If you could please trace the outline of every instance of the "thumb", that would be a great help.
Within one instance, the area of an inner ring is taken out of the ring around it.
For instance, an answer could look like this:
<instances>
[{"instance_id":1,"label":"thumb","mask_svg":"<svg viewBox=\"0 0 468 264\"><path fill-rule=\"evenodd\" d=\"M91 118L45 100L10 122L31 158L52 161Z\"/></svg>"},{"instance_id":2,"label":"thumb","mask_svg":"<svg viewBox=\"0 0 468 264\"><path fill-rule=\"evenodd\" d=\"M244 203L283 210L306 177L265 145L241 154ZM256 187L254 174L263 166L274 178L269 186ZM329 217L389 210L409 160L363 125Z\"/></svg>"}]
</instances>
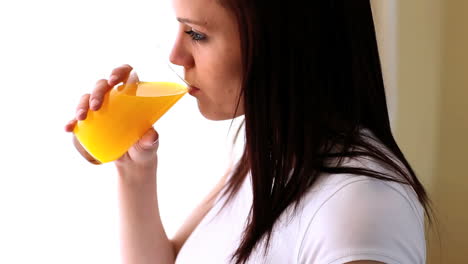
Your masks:
<instances>
[{"instance_id":1,"label":"thumb","mask_svg":"<svg viewBox=\"0 0 468 264\"><path fill-rule=\"evenodd\" d=\"M137 143L139 148L144 151L154 151L158 149L159 145L159 135L152 126L142 137Z\"/></svg>"},{"instance_id":2,"label":"thumb","mask_svg":"<svg viewBox=\"0 0 468 264\"><path fill-rule=\"evenodd\" d=\"M129 84L135 84L139 82L139 78L135 70L132 70L129 74L127 78L126 79L125 81L124 79L124 83Z\"/></svg>"}]
</instances>

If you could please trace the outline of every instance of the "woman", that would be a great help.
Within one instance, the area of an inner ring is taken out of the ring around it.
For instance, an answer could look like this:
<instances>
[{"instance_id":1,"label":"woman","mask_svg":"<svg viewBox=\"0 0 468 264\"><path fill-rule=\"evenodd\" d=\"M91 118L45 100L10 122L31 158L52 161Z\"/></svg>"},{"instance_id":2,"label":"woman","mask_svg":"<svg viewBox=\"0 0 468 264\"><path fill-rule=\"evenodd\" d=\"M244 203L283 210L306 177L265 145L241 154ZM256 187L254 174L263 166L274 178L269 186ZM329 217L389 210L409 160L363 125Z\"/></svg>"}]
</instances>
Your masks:
<instances>
[{"instance_id":1,"label":"woman","mask_svg":"<svg viewBox=\"0 0 468 264\"><path fill-rule=\"evenodd\" d=\"M156 189L158 135L152 128L122 157L115 162L119 176L123 255L125 263L425 263L424 213L430 216L428 198L424 189L397 145L391 133L371 10L369 0L265 1L257 0L173 0L180 29L170 60L185 68L185 79L191 83L190 92L197 100L199 109L207 119L224 120L244 115L246 142L243 154L234 169L223 177L219 183L188 219L172 239L167 238L160 219ZM65 126L67 131L72 131L76 121L85 119L88 110L97 111L105 93L118 83L127 79L132 67L125 65L115 69L108 80L99 80L92 94L83 96L75 119Z\"/></svg>"}]
</instances>

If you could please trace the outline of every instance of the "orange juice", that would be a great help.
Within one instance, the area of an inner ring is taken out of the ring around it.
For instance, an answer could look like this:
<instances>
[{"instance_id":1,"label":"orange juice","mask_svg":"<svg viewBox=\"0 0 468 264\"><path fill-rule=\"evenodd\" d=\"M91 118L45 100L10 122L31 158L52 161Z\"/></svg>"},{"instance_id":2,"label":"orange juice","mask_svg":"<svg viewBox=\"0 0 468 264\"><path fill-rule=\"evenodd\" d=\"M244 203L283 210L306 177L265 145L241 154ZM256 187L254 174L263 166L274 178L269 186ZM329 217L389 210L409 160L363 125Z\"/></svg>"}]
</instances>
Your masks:
<instances>
[{"instance_id":1,"label":"orange juice","mask_svg":"<svg viewBox=\"0 0 468 264\"><path fill-rule=\"evenodd\" d=\"M101 108L97 111L89 111L86 119L78 122L74 130L74 134L84 149L98 161L103 163L115 160L124 154L132 145L136 143L151 126L163 115L187 92L187 88L179 84L167 82L139 82L135 84L122 85L111 90L105 97Z\"/></svg>"}]
</instances>

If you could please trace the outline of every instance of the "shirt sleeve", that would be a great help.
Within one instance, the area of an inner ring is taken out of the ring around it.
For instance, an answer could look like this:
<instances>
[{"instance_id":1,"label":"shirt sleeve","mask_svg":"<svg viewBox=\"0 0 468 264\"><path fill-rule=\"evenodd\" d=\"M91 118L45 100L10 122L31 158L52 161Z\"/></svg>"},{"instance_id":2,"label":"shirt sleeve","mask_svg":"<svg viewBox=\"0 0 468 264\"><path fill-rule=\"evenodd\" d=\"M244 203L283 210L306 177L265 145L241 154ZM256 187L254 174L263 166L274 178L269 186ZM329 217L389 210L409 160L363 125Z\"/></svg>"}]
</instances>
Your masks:
<instances>
[{"instance_id":1,"label":"shirt sleeve","mask_svg":"<svg viewBox=\"0 0 468 264\"><path fill-rule=\"evenodd\" d=\"M424 218L422 207L418 201L414 192L404 192L410 188L397 184L400 188L395 188L395 184L365 177L366 179L352 182L343 186L330 196L322 205L310 222L304 234L298 259L300 264L340 264L360 260L371 260L391 264L424 264L426 255L424 232Z\"/></svg>"}]
</instances>

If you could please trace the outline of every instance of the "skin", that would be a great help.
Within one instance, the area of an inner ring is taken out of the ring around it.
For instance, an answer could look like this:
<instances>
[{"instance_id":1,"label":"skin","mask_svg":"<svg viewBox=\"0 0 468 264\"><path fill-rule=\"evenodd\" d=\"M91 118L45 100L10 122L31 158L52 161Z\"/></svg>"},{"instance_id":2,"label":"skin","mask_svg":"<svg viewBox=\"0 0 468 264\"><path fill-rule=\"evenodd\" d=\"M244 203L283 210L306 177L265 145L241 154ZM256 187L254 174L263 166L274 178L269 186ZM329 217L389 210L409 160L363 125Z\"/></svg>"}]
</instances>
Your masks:
<instances>
[{"instance_id":1,"label":"skin","mask_svg":"<svg viewBox=\"0 0 468 264\"><path fill-rule=\"evenodd\" d=\"M241 88L242 74L240 40L235 17L227 10L219 5L216 0L173 0L176 17L180 23L177 39L170 55L171 62L183 66L185 71L185 79L193 86L197 88L193 94L198 103L199 110L208 120L224 120L243 115L243 101L241 97L238 110L234 114ZM115 163L119 178L119 195L121 222L122 263L150 263L173 264L180 249L189 236L213 205L213 201L224 185L229 171L224 175L208 195L190 215L172 239L167 237L160 217L156 181L157 163L158 133L151 127L146 134L120 158ZM109 78L99 80L91 93L83 95L78 104L75 116L65 127L66 132L72 132L78 120L85 120L89 111L97 111L101 106L104 95L119 83L137 79L137 75L131 75L132 67L128 64L113 69ZM380 263L371 261L359 261L350 263L363 264ZM192 31L190 35L185 32Z\"/></svg>"},{"instance_id":2,"label":"skin","mask_svg":"<svg viewBox=\"0 0 468 264\"><path fill-rule=\"evenodd\" d=\"M200 89L195 95L200 112L209 120L225 120L233 117L241 87L242 70L239 34L235 17L227 10L218 5L216 0L173 0L177 18L181 22L178 36L170 57L171 62L184 67L186 80L192 85ZM188 36L184 31L193 30L195 40ZM236 117L243 114L242 99Z\"/></svg>"}]
</instances>

